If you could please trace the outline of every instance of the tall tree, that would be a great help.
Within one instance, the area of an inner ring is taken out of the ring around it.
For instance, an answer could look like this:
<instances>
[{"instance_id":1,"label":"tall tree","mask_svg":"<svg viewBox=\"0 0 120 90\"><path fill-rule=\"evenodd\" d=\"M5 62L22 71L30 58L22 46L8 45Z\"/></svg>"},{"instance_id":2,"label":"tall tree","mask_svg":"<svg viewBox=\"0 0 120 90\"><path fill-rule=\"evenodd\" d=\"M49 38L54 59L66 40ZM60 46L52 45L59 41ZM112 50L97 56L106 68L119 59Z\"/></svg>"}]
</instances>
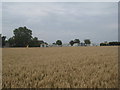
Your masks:
<instances>
[{"instance_id":1,"label":"tall tree","mask_svg":"<svg viewBox=\"0 0 120 90\"><path fill-rule=\"evenodd\" d=\"M84 41L86 45L90 45L91 43L90 39L85 39Z\"/></svg>"},{"instance_id":2,"label":"tall tree","mask_svg":"<svg viewBox=\"0 0 120 90\"><path fill-rule=\"evenodd\" d=\"M68 43L72 46L74 45L74 41L72 40Z\"/></svg>"},{"instance_id":3,"label":"tall tree","mask_svg":"<svg viewBox=\"0 0 120 90\"><path fill-rule=\"evenodd\" d=\"M18 28L13 31L14 33L15 46L21 47L25 47L26 46L30 43L32 36L32 31L31 30L26 28L27 27L20 27Z\"/></svg>"},{"instance_id":4,"label":"tall tree","mask_svg":"<svg viewBox=\"0 0 120 90\"><path fill-rule=\"evenodd\" d=\"M2 47L4 47L6 42L5 39L6 41L6 36L2 36Z\"/></svg>"},{"instance_id":5,"label":"tall tree","mask_svg":"<svg viewBox=\"0 0 120 90\"><path fill-rule=\"evenodd\" d=\"M62 46L62 41L61 40L57 40L56 43L58 45Z\"/></svg>"}]
</instances>

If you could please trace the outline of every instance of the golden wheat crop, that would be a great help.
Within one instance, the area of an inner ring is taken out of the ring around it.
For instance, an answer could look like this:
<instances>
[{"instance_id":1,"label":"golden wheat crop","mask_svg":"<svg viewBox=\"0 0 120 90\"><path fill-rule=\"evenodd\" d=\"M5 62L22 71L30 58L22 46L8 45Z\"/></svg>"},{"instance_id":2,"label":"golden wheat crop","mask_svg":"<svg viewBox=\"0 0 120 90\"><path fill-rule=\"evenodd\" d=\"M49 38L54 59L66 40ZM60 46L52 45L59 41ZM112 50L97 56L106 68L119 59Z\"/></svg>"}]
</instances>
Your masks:
<instances>
[{"instance_id":1,"label":"golden wheat crop","mask_svg":"<svg viewBox=\"0 0 120 90\"><path fill-rule=\"evenodd\" d=\"M2 87L5 88L56 88L116 88L118 84L118 47L114 47L110 46L101 47L97 46L99 47L58 47L38 48L3 48L2 59L3 70L2 73Z\"/></svg>"}]
</instances>

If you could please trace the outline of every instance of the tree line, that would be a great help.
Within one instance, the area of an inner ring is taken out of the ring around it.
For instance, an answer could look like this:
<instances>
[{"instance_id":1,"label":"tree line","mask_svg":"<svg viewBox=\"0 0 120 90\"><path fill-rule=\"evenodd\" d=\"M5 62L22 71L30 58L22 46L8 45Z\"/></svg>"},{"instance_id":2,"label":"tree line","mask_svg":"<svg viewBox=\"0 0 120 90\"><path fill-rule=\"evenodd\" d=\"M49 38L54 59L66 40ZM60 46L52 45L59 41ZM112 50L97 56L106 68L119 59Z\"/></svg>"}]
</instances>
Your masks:
<instances>
[{"instance_id":1,"label":"tree line","mask_svg":"<svg viewBox=\"0 0 120 90\"><path fill-rule=\"evenodd\" d=\"M31 30L24 26L25 27L20 27L13 30L13 34L15 34L7 40L6 41L6 36L2 36L0 35L1 40L2 38L2 47L4 47L7 43L9 46L10 47L28 47L26 46L31 47L41 47L39 46L44 47L44 46L48 47L49 45L48 43L42 40L40 40L36 37L33 37L32 34L32 30ZM91 43L90 39L85 39L84 42L80 42L80 40L78 39L73 39L75 40L71 40L69 43L69 45L74 46L72 45L77 44L79 46L89 46ZM100 46L107 46L120 45L120 42L112 42L106 43L107 42L103 43L100 43ZM52 45L62 46L63 44L61 40L57 40L56 42L52 43Z\"/></svg>"},{"instance_id":2,"label":"tree line","mask_svg":"<svg viewBox=\"0 0 120 90\"><path fill-rule=\"evenodd\" d=\"M116 42L118 41L114 42L108 42L100 43L100 46L120 46L120 42Z\"/></svg>"},{"instance_id":3,"label":"tree line","mask_svg":"<svg viewBox=\"0 0 120 90\"><path fill-rule=\"evenodd\" d=\"M27 47L25 46L34 47L40 47L40 46L44 47L44 46L48 47L48 43L43 41L44 40L38 40L38 38L37 37L33 37L32 34L32 30L31 30L24 26L25 27L20 27L16 29L13 30L13 34L15 34L7 40L6 41L6 36L1 36L3 37L0 36L2 39L2 47L3 47L7 44L9 44L9 47ZM79 47L80 43L80 40L78 39L74 39L76 40L72 40L68 43L72 46L75 44L78 44ZM63 44L61 40L57 40L56 42L52 43L53 45L62 46ZM84 45L92 44L91 43L91 41L89 39L85 39L87 40L84 40Z\"/></svg>"}]
</instances>

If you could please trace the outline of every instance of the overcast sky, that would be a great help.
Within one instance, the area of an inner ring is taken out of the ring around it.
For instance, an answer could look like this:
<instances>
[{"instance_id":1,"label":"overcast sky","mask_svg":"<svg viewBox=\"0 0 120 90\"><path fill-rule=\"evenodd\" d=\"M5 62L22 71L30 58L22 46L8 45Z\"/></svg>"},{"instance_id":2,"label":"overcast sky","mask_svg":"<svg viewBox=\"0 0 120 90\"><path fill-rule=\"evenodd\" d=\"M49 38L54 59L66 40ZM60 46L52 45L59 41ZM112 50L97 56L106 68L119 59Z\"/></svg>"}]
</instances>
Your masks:
<instances>
[{"instance_id":1,"label":"overcast sky","mask_svg":"<svg viewBox=\"0 0 120 90\"><path fill-rule=\"evenodd\" d=\"M81 42L85 39L91 39L92 42L97 43L107 41L117 41L118 39L118 3L116 2L90 2L56 2L58 3L52 2L35 2L37 3L23 2L6 2L2 3L2 16L3 14L2 21L3 26L2 31L3 35L6 35L8 39L9 37L13 36L13 30L16 28L24 26L32 30L34 36L38 37L41 40L43 40L49 43L52 43L59 39L63 41L63 43L65 43L70 42L68 41L78 38Z\"/></svg>"}]
</instances>

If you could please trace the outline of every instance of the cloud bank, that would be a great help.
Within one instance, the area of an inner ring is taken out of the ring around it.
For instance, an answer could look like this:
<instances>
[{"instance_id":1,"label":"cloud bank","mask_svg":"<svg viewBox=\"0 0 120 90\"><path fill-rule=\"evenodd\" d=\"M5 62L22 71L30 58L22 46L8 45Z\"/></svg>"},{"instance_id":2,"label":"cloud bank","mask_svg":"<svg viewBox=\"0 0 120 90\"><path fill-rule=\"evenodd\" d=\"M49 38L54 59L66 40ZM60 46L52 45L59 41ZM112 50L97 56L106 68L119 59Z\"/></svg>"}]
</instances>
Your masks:
<instances>
[{"instance_id":1,"label":"cloud bank","mask_svg":"<svg viewBox=\"0 0 120 90\"><path fill-rule=\"evenodd\" d=\"M34 3L26 2L15 2L9 3L5 2L3 3L2 12L3 16L2 20L3 28L3 34L7 36L8 38L12 36L13 34L13 30L21 26L26 26L33 31L33 36L37 36L40 39L47 41L48 43L52 43L59 39L66 43L73 39L77 38L81 40L82 41L85 39L90 39L94 42L97 43L105 41L117 41L118 39L118 12L117 7L118 9L117 3L113 2L111 3L99 2L62 2L38 2Z\"/></svg>"}]
</instances>

